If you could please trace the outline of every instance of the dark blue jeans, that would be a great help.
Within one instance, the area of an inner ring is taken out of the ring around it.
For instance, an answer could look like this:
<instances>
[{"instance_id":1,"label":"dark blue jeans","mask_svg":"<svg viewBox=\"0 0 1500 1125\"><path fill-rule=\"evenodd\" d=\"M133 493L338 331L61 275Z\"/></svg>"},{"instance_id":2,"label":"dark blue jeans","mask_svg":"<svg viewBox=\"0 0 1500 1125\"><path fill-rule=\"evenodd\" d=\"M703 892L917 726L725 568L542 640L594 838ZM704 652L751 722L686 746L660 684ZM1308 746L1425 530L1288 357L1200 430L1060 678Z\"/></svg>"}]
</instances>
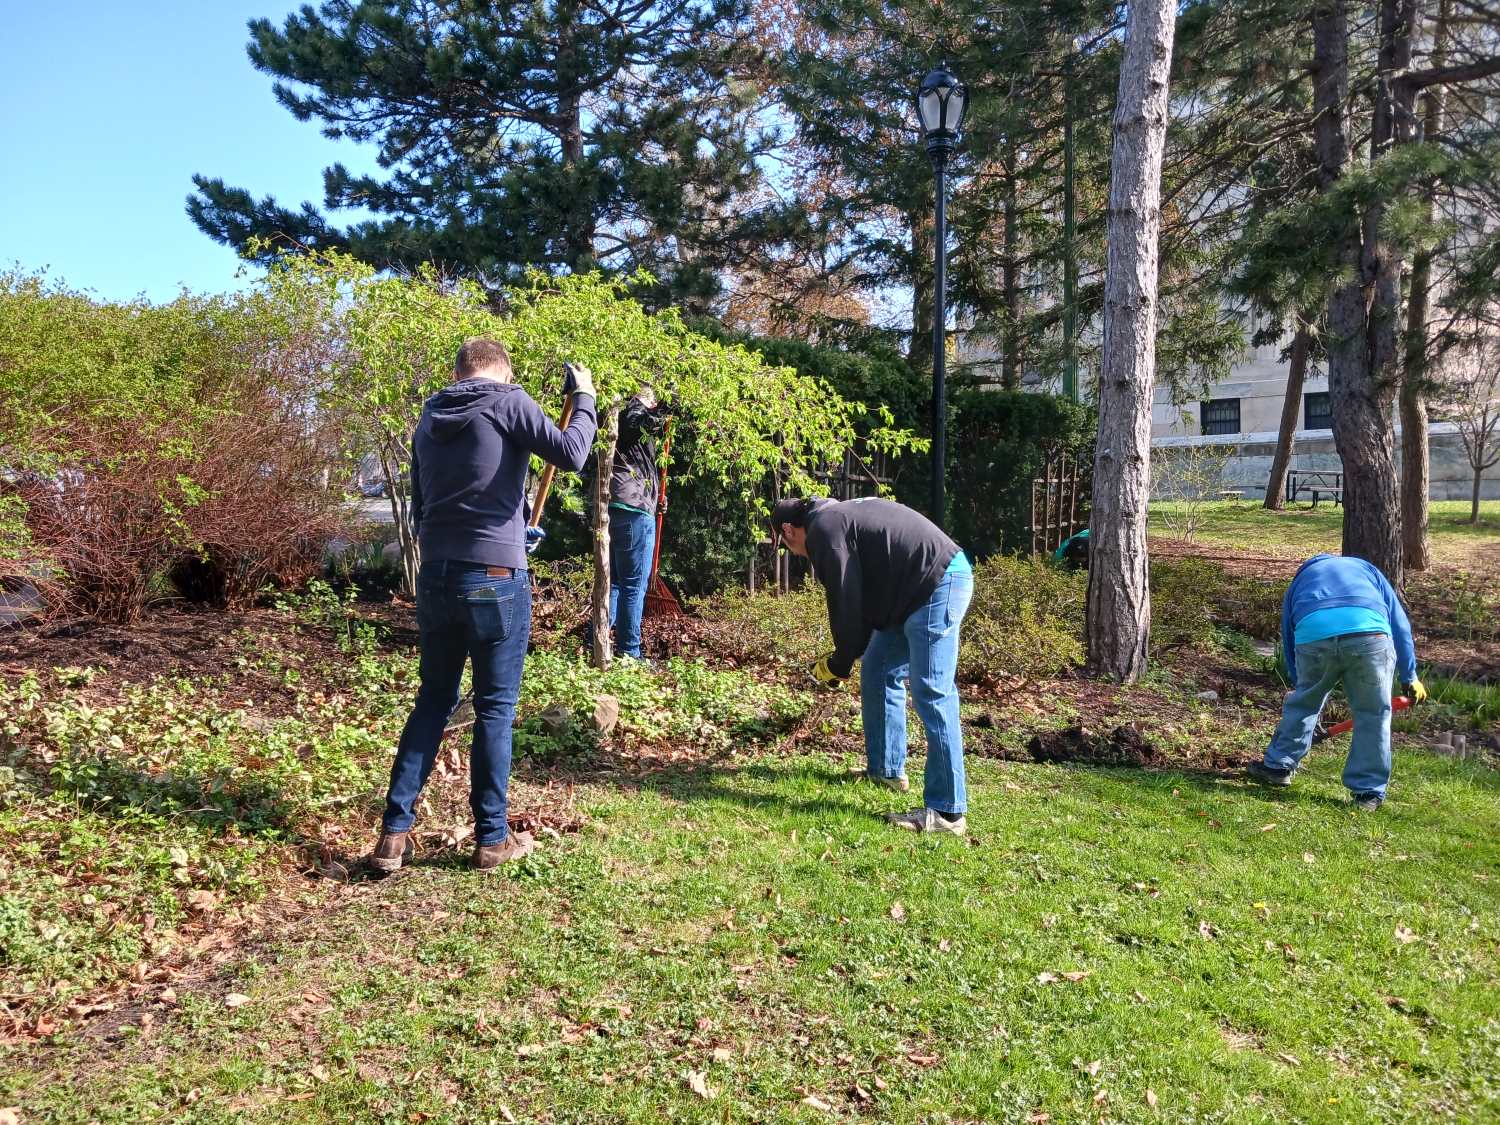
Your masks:
<instances>
[{"instance_id":1,"label":"dark blue jeans","mask_svg":"<svg viewBox=\"0 0 1500 1125\"><path fill-rule=\"evenodd\" d=\"M507 837L507 795L512 755L512 728L531 625L531 591L528 573L520 569L510 577L489 577L484 566L452 561L423 562L418 578L417 615L420 637L420 684L416 701L403 731L393 764L383 824L386 832L405 832L413 826L415 805L433 768L444 728L459 701L461 677L466 660L472 660L475 716L470 761L470 799L478 845L495 845Z\"/></svg>"},{"instance_id":2,"label":"dark blue jeans","mask_svg":"<svg viewBox=\"0 0 1500 1125\"><path fill-rule=\"evenodd\" d=\"M612 507L610 511L610 546L611 562L610 619L614 631L618 654L639 658L641 654L641 622L655 539L655 517L641 512Z\"/></svg>"}]
</instances>

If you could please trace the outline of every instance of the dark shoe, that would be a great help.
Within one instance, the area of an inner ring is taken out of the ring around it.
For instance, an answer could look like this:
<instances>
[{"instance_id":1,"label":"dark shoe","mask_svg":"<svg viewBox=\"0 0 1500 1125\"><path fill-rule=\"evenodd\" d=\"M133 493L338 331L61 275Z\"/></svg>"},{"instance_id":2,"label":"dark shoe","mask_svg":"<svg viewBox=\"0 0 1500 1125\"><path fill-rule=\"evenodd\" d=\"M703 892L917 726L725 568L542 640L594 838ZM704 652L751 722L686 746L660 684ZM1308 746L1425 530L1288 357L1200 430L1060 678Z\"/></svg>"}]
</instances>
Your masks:
<instances>
[{"instance_id":1,"label":"dark shoe","mask_svg":"<svg viewBox=\"0 0 1500 1125\"><path fill-rule=\"evenodd\" d=\"M375 870L385 872L395 872L405 864L410 862L414 855L414 844L408 832L393 833L383 832L376 847L367 860L369 866Z\"/></svg>"},{"instance_id":2,"label":"dark shoe","mask_svg":"<svg viewBox=\"0 0 1500 1125\"><path fill-rule=\"evenodd\" d=\"M509 832L505 840L493 845L476 846L472 860L475 869L483 871L490 870L506 862L518 859L530 854L535 849L535 840L529 832Z\"/></svg>"},{"instance_id":3,"label":"dark shoe","mask_svg":"<svg viewBox=\"0 0 1500 1125\"><path fill-rule=\"evenodd\" d=\"M1269 767L1262 762L1253 762L1246 767L1244 772L1247 777L1264 785L1276 787L1289 787L1292 782L1293 770L1286 769L1280 770Z\"/></svg>"},{"instance_id":4,"label":"dark shoe","mask_svg":"<svg viewBox=\"0 0 1500 1125\"><path fill-rule=\"evenodd\" d=\"M1384 804L1384 798L1379 794L1371 792L1353 795L1353 802L1356 808L1362 811L1369 812L1377 811Z\"/></svg>"}]
</instances>

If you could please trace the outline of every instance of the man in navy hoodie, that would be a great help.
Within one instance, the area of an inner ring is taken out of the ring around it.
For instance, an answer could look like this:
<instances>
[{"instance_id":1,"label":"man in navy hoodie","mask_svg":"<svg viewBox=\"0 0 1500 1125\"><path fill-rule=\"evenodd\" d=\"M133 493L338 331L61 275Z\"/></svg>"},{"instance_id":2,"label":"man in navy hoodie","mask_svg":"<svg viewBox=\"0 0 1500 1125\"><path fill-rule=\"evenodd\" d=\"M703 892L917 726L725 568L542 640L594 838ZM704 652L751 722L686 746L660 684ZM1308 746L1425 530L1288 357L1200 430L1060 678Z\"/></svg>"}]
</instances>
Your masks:
<instances>
[{"instance_id":1,"label":"man in navy hoodie","mask_svg":"<svg viewBox=\"0 0 1500 1125\"><path fill-rule=\"evenodd\" d=\"M431 771L446 723L458 702L465 661L472 661L475 717L471 754L471 807L475 821L474 867L485 870L528 853L534 844L528 833L508 833L507 804L513 721L531 625L531 589L526 564L528 541L524 487L531 454L569 472L582 469L596 430L595 391L587 368L573 367L575 409L566 431L555 427L526 392L514 384L509 355L501 342L480 338L467 341L456 355L453 384L426 400L412 445L411 510L422 556L416 597L420 642L420 687L393 763L381 835L369 862L375 870L396 871L414 855L410 837L416 802Z\"/></svg>"},{"instance_id":2,"label":"man in navy hoodie","mask_svg":"<svg viewBox=\"0 0 1500 1125\"><path fill-rule=\"evenodd\" d=\"M1302 564L1285 594L1282 609L1281 636L1288 676L1295 688L1285 699L1282 717L1261 763L1251 763L1246 772L1250 778L1272 786L1287 786L1308 751L1320 711L1333 688L1342 685L1354 718L1353 734L1342 778L1359 809L1374 812L1384 801L1392 769L1390 727L1392 711L1390 693L1396 672L1413 702L1425 701L1427 692L1417 676L1414 644L1408 619L1397 594L1383 574L1367 560L1319 554Z\"/></svg>"}]
</instances>

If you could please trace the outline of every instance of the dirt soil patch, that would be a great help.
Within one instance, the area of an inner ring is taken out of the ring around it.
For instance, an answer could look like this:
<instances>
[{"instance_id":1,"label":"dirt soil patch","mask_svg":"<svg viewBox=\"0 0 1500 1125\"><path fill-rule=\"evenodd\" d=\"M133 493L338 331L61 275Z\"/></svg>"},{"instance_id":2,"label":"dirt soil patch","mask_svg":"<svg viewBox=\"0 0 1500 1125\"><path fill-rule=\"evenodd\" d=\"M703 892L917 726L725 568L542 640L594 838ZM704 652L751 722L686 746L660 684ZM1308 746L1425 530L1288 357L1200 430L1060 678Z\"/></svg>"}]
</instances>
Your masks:
<instances>
[{"instance_id":1,"label":"dirt soil patch","mask_svg":"<svg viewBox=\"0 0 1500 1125\"><path fill-rule=\"evenodd\" d=\"M1028 745L1028 750L1033 760L1039 763L1076 763L1097 766L1145 767L1155 763L1158 757L1156 747L1132 724L1118 726L1110 733L1091 733L1079 724L1056 731L1043 731L1033 736Z\"/></svg>"}]
</instances>

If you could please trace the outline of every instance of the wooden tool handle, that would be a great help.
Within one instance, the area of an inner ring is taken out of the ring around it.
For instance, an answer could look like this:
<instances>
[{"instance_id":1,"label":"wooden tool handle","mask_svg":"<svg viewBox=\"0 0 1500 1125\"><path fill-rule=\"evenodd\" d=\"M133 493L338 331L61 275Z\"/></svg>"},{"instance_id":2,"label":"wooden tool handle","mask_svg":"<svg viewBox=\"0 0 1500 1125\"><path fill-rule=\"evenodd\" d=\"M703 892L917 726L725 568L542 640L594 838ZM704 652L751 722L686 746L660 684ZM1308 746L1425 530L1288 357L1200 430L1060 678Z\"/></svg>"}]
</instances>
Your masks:
<instances>
[{"instance_id":1,"label":"wooden tool handle","mask_svg":"<svg viewBox=\"0 0 1500 1125\"><path fill-rule=\"evenodd\" d=\"M532 506L528 526L533 527L539 526L544 508L556 473L556 465L546 464L540 476L538 488ZM566 429L574 412L575 396L571 393L567 393L558 424L559 431Z\"/></svg>"}]
</instances>

